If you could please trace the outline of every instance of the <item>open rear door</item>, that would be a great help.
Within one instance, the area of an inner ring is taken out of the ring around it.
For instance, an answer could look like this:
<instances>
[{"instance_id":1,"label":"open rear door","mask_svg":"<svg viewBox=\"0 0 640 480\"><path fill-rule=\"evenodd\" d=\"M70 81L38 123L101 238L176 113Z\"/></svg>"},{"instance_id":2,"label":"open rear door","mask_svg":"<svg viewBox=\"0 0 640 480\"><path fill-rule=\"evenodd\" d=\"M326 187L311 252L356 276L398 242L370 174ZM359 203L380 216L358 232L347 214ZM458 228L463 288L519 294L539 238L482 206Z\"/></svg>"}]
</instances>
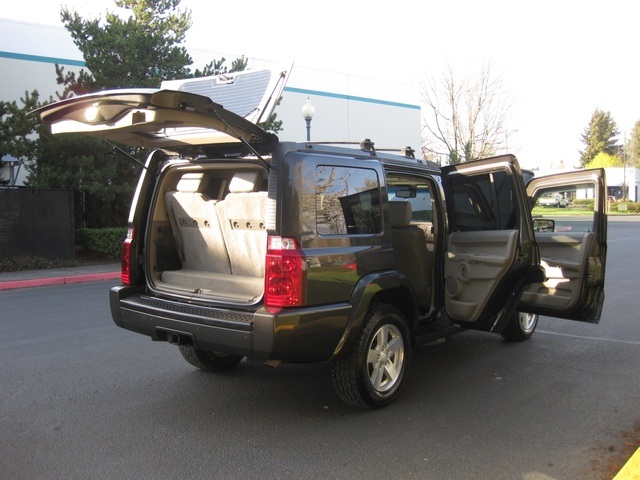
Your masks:
<instances>
[{"instance_id":1,"label":"open rear door","mask_svg":"<svg viewBox=\"0 0 640 480\"><path fill-rule=\"evenodd\" d=\"M443 167L443 186L446 196L449 230L445 260L445 310L452 320L471 328L490 330L500 321L513 313L520 295L528 283L542 280L537 254L533 240L533 230L522 173L514 156L507 155L499 157Z\"/></svg>"},{"instance_id":2,"label":"open rear door","mask_svg":"<svg viewBox=\"0 0 640 480\"><path fill-rule=\"evenodd\" d=\"M544 281L531 284L525 289L517 310L555 317L598 323L604 299L604 284L606 253L606 236L607 232L605 172L601 168L535 178L527 186L527 193L531 201L535 240L540 252L541 263L545 271Z\"/></svg>"},{"instance_id":3,"label":"open rear door","mask_svg":"<svg viewBox=\"0 0 640 480\"><path fill-rule=\"evenodd\" d=\"M253 153L270 152L277 140L275 135L264 130L260 125L267 121L278 101L287 79L287 71L263 69L202 78L170 81L163 82L161 89L124 89L103 91L67 99L44 106L36 110L42 123L50 125L52 133L82 133L133 147L160 148L192 155L196 147L207 146L216 146L220 152L225 145L227 153L238 149L237 144L241 143L251 147Z\"/></svg>"}]
</instances>

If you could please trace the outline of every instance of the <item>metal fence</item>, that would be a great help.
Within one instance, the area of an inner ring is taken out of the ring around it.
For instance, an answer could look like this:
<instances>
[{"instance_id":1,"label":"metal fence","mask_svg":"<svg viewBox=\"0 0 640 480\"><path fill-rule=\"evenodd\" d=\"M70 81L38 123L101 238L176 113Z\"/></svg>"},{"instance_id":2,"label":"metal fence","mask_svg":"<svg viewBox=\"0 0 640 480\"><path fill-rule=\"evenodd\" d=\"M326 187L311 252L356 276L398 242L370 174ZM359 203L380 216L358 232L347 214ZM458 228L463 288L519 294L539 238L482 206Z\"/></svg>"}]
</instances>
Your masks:
<instances>
[{"instance_id":1,"label":"metal fence","mask_svg":"<svg viewBox=\"0 0 640 480\"><path fill-rule=\"evenodd\" d=\"M33 257L70 259L74 257L74 219L73 198L72 189L46 189L40 190L25 188L0 188L0 259L5 259L23 257Z\"/></svg>"}]
</instances>

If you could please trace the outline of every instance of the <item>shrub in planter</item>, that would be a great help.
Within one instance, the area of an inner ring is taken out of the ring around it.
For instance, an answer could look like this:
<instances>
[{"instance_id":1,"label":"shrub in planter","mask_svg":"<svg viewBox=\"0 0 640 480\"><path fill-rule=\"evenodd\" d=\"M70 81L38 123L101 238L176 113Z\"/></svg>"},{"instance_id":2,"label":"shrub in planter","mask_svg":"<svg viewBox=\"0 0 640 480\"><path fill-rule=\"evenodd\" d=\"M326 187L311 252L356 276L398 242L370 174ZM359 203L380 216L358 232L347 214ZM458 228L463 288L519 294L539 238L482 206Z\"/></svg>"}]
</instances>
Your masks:
<instances>
[{"instance_id":1,"label":"shrub in planter","mask_svg":"<svg viewBox=\"0 0 640 480\"><path fill-rule=\"evenodd\" d=\"M126 227L119 228L109 228L95 229L91 228L76 230L75 237L76 244L87 250L105 254L113 258L118 258L120 254L120 250L122 242L126 236Z\"/></svg>"},{"instance_id":2,"label":"shrub in planter","mask_svg":"<svg viewBox=\"0 0 640 480\"><path fill-rule=\"evenodd\" d=\"M585 208L589 209L593 210L595 200L593 199L574 199L571 203L575 206L587 207Z\"/></svg>"},{"instance_id":3,"label":"shrub in planter","mask_svg":"<svg viewBox=\"0 0 640 480\"><path fill-rule=\"evenodd\" d=\"M620 201L610 205L610 212L638 213L640 213L640 202Z\"/></svg>"}]
</instances>

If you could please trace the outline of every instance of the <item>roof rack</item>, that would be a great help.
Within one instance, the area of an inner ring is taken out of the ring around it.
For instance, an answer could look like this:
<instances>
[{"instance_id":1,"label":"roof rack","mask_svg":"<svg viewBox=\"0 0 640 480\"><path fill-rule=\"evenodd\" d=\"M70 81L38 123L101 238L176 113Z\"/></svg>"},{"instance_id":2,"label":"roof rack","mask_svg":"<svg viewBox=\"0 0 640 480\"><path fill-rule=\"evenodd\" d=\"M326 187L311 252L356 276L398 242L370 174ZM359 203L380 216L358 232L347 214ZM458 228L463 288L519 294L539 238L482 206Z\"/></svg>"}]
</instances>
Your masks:
<instances>
[{"instance_id":1,"label":"roof rack","mask_svg":"<svg viewBox=\"0 0 640 480\"><path fill-rule=\"evenodd\" d=\"M360 142L348 141L313 141L301 142L310 146L319 145L324 145L329 146L333 145L337 146L344 145L357 145L361 151L369 152L372 155L376 155L377 152L390 152L398 154L407 158L415 158L415 150L410 146L406 146L402 148L375 148L375 144L370 138L366 138Z\"/></svg>"}]
</instances>

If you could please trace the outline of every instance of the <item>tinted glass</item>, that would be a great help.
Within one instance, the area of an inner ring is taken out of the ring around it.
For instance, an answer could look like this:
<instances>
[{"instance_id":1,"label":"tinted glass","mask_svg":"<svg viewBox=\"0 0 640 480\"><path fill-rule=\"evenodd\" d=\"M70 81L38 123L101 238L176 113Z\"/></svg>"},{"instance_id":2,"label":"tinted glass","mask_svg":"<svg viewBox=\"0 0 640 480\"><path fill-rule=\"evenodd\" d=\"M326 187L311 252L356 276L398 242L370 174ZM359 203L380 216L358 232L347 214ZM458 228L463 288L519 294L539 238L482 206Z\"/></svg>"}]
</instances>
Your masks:
<instances>
[{"instance_id":1,"label":"tinted glass","mask_svg":"<svg viewBox=\"0 0 640 480\"><path fill-rule=\"evenodd\" d=\"M399 198L395 196L398 190L403 191L411 191L415 193L408 200L412 206L412 222L433 222L433 210L431 198L431 192L428 186L423 185L414 187L409 187L388 185L387 188L389 199L389 201L394 201Z\"/></svg>"},{"instance_id":2,"label":"tinted glass","mask_svg":"<svg viewBox=\"0 0 640 480\"><path fill-rule=\"evenodd\" d=\"M318 166L316 170L316 214L317 232L322 235L340 235L375 234L381 232L381 213L379 180L375 171L369 169L326 166Z\"/></svg>"},{"instance_id":3,"label":"tinted glass","mask_svg":"<svg viewBox=\"0 0 640 480\"><path fill-rule=\"evenodd\" d=\"M517 207L513 187L513 180L506 171L469 176L461 175L452 175L450 181L453 197L450 201L453 209L453 230L458 231L480 231L513 229L517 227Z\"/></svg>"}]
</instances>

